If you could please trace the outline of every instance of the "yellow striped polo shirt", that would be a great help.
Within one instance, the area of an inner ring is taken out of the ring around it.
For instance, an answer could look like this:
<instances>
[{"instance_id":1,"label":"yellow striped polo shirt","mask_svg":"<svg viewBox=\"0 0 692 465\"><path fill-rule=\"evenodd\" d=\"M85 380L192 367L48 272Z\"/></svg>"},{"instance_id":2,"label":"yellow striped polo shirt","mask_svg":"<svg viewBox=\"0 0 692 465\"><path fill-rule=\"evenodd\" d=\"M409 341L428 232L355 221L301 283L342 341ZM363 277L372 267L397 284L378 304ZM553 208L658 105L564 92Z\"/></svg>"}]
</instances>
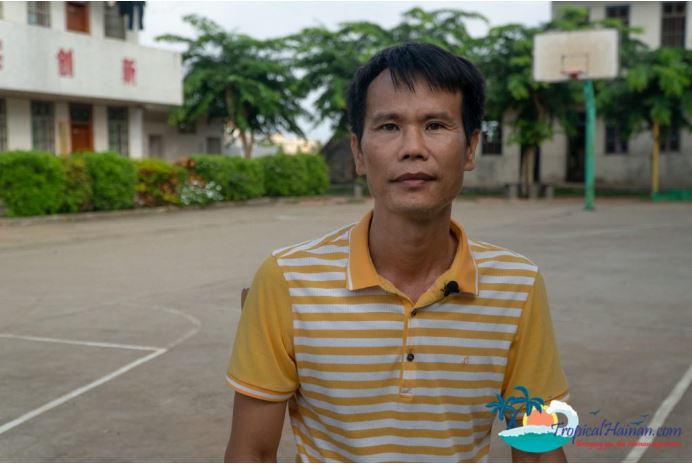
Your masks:
<instances>
[{"instance_id":1,"label":"yellow striped polo shirt","mask_svg":"<svg viewBox=\"0 0 692 465\"><path fill-rule=\"evenodd\" d=\"M376 272L369 253L368 238L372 210L358 223L341 228L318 239L274 251L258 269L244 306L225 380L240 394L268 401L288 401L289 415L297 446L297 462L355 461L436 462L485 461L488 455L493 414L485 405L499 393L507 399L518 384L527 387L531 396L541 396L546 402L567 397L567 384L559 362L543 279L534 262L508 249L468 239L463 229L453 220L449 227L459 240L452 266L415 303ZM445 296L442 290L449 281L457 281L460 292Z\"/></svg>"}]
</instances>

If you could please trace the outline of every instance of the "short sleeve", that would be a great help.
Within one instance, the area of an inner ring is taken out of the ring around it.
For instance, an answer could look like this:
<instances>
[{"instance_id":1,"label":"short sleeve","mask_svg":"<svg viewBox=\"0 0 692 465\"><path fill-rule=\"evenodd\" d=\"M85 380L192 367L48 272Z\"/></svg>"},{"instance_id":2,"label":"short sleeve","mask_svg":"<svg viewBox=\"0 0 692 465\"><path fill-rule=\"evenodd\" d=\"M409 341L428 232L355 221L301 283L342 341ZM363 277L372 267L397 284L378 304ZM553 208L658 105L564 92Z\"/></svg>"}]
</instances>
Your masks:
<instances>
[{"instance_id":1,"label":"short sleeve","mask_svg":"<svg viewBox=\"0 0 692 465\"><path fill-rule=\"evenodd\" d=\"M504 398L521 395L519 391L514 391L515 386L525 386L528 390L531 397L540 397L547 403L552 400L565 400L568 396L568 387L565 375L562 369L553 329L544 281L539 271L536 276L533 287L523 308L517 331L510 347L506 370L502 388L502 394Z\"/></svg>"},{"instance_id":2,"label":"short sleeve","mask_svg":"<svg viewBox=\"0 0 692 465\"><path fill-rule=\"evenodd\" d=\"M293 347L292 320L292 310L287 284L274 256L270 256L261 265L254 278L243 307L227 371L226 382L236 391L245 395L267 401L282 401L290 398L298 387L298 379Z\"/></svg>"}]
</instances>

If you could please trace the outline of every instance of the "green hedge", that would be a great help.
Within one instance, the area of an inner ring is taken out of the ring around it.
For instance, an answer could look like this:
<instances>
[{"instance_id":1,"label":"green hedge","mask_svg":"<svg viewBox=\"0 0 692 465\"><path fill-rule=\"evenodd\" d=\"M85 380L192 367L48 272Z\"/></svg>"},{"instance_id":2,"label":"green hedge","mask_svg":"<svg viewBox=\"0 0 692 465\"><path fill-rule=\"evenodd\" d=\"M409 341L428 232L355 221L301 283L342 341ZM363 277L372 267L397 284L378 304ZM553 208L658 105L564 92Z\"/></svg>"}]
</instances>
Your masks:
<instances>
[{"instance_id":1,"label":"green hedge","mask_svg":"<svg viewBox=\"0 0 692 465\"><path fill-rule=\"evenodd\" d=\"M29 216L56 213L72 213L96 210L102 211L164 205L202 205L223 200L246 200L264 195L279 196L317 195L326 193L329 183L327 166L322 156L305 154L292 156L280 154L259 159L247 160L243 158L214 155L196 155L172 165L160 160L149 159L136 161L112 152L97 153L87 152L61 156L35 151L0 152L0 199L4 205L5 216Z\"/></svg>"},{"instance_id":2,"label":"green hedge","mask_svg":"<svg viewBox=\"0 0 692 465\"><path fill-rule=\"evenodd\" d=\"M93 193L92 187L93 183L88 171L85 157L81 154L61 155L60 157L65 177L65 182L63 188L61 205L59 211L62 213L73 213L89 211L93 209L92 201Z\"/></svg>"},{"instance_id":3,"label":"green hedge","mask_svg":"<svg viewBox=\"0 0 692 465\"><path fill-rule=\"evenodd\" d=\"M212 181L220 186L224 200L242 200L259 197L265 194L264 181L264 172L255 160L247 160L243 158L214 155L195 155L190 157L190 161L187 165L188 169L208 183Z\"/></svg>"},{"instance_id":4,"label":"green hedge","mask_svg":"<svg viewBox=\"0 0 692 465\"><path fill-rule=\"evenodd\" d=\"M187 180L187 171L183 168L179 166L169 164L161 160L151 159L135 161L137 170L136 199L136 205L142 207L149 207L167 205L181 205L180 193Z\"/></svg>"},{"instance_id":5,"label":"green hedge","mask_svg":"<svg viewBox=\"0 0 692 465\"><path fill-rule=\"evenodd\" d=\"M306 161L303 157L294 156L290 156L282 154L264 157L259 160L264 169L265 177L265 187L267 195L272 196L293 196L308 195L308 190L309 178Z\"/></svg>"},{"instance_id":6,"label":"green hedge","mask_svg":"<svg viewBox=\"0 0 692 465\"><path fill-rule=\"evenodd\" d=\"M272 196L288 196L319 195L325 193L329 185L328 169L324 158L320 155L305 154L295 155L280 154L273 156L264 157L259 160L264 169L266 194Z\"/></svg>"},{"instance_id":7,"label":"green hedge","mask_svg":"<svg viewBox=\"0 0 692 465\"><path fill-rule=\"evenodd\" d=\"M5 216L30 216L57 213L61 207L63 190L65 183L65 175L59 158L49 153L37 151L14 151L0 154L0 198L5 202Z\"/></svg>"},{"instance_id":8,"label":"green hedge","mask_svg":"<svg viewBox=\"0 0 692 465\"><path fill-rule=\"evenodd\" d=\"M324 157L318 154L315 155L302 154L296 156L303 159L308 173L307 193L311 195L322 195L326 193L330 183L328 167L324 158Z\"/></svg>"},{"instance_id":9,"label":"green hedge","mask_svg":"<svg viewBox=\"0 0 692 465\"><path fill-rule=\"evenodd\" d=\"M88 173L92 180L92 201L94 210L101 211L128 209L134 206L136 192L137 172L135 164L133 160L112 152L106 152L96 153L87 152L77 155L85 158Z\"/></svg>"}]
</instances>

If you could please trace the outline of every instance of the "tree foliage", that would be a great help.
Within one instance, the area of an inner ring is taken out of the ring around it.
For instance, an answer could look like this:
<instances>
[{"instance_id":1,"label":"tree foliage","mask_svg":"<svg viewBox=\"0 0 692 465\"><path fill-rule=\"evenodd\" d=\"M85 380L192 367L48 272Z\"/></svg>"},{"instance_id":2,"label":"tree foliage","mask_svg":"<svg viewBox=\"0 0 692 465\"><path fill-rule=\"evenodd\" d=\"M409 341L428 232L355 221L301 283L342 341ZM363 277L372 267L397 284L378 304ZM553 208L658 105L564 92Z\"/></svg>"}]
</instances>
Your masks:
<instances>
[{"instance_id":1,"label":"tree foliage","mask_svg":"<svg viewBox=\"0 0 692 465\"><path fill-rule=\"evenodd\" d=\"M182 56L186 70L184 80L184 104L170 112L170 122L174 124L193 122L204 115L209 118L222 117L231 133L240 139L245 157L249 159L257 135L268 135L274 132L287 131L300 136L304 135L296 119L305 113L300 101L304 96L290 60L282 57L276 41L261 41L242 34L226 31L213 21L196 15L189 15L182 18L196 30L196 38L189 38L173 34L161 35L157 40L188 45Z\"/></svg>"}]
</instances>

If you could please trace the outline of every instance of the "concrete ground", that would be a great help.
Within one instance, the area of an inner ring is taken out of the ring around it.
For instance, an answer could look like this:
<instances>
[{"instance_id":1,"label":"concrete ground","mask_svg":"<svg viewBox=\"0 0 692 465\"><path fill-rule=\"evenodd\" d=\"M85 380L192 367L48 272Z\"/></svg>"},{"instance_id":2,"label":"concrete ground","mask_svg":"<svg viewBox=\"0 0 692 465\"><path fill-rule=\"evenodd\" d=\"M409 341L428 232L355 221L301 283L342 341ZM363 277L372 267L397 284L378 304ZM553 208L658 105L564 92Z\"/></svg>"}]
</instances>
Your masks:
<instances>
[{"instance_id":1,"label":"concrete ground","mask_svg":"<svg viewBox=\"0 0 692 465\"><path fill-rule=\"evenodd\" d=\"M239 296L263 258L275 248L315 237L361 217L372 204L327 204L311 201L121 217L117 216L81 222L41 222L25 225L0 225L0 461L221 461L229 433L233 394L224 384L224 374L239 315ZM479 199L457 201L454 214L472 238L509 247L535 260L545 277L561 355L571 387L571 404L580 414L581 422L596 426L604 419L625 424L643 417L645 426L657 412L664 425L683 428L678 447L646 448L640 461L682 461L692 456L692 395L683 378L692 360L692 204L657 204L627 200L598 200L596 212L584 212L579 199L537 202ZM566 448L571 461L622 461L633 449L626 446L598 450L574 445ZM293 461L293 439L287 427L278 459ZM508 447L496 439L490 456L493 461L509 461ZM613 441L609 438L582 438L586 441Z\"/></svg>"}]
</instances>

